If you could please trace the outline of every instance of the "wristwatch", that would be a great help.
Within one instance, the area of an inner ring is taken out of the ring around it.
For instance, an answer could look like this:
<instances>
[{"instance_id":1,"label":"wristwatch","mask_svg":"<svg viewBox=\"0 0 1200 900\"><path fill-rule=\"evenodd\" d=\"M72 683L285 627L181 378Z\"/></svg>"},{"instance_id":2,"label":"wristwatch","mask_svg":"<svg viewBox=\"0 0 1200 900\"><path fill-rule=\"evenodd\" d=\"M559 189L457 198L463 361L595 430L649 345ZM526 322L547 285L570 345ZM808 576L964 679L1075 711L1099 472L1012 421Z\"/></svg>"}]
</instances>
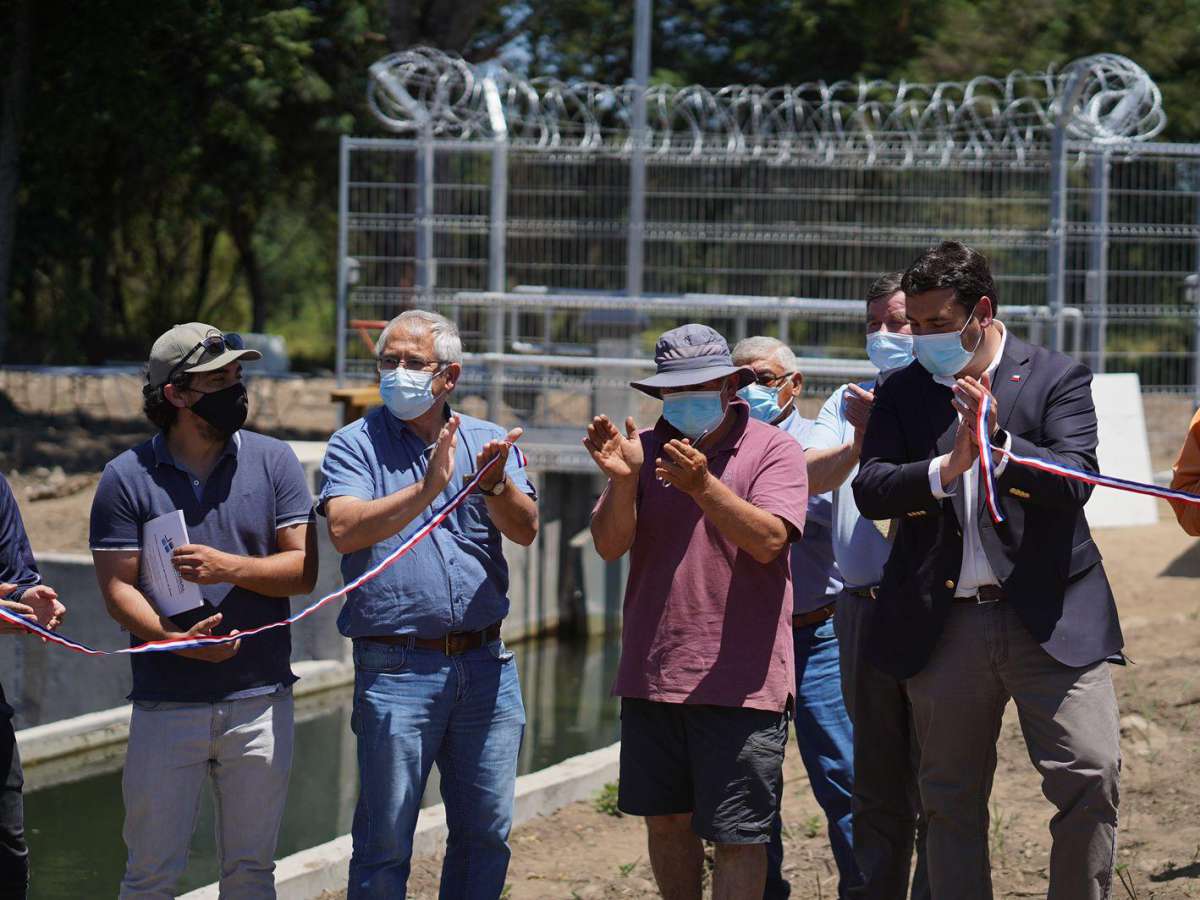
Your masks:
<instances>
[{"instance_id":1,"label":"wristwatch","mask_svg":"<svg viewBox=\"0 0 1200 900\"><path fill-rule=\"evenodd\" d=\"M491 496L500 496L506 489L508 480L506 474L491 489L480 487L481 492Z\"/></svg>"}]
</instances>

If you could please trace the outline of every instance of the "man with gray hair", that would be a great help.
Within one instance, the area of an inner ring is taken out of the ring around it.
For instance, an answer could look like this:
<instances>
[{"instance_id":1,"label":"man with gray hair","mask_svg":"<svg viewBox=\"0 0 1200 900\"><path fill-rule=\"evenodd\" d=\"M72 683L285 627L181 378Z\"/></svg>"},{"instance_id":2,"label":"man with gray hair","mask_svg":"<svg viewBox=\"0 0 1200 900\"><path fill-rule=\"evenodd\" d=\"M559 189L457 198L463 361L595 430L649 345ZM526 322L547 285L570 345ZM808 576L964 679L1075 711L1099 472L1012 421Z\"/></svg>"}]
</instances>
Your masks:
<instances>
[{"instance_id":1,"label":"man with gray hair","mask_svg":"<svg viewBox=\"0 0 1200 900\"><path fill-rule=\"evenodd\" d=\"M462 374L462 344L454 324L436 313L410 309L389 322L376 345L383 406L332 435L322 467L325 483L319 500L347 582L374 568L427 521L484 463L501 458L470 497L424 540L382 573L349 595L338 619L340 632L353 640L356 681L352 725L358 740L359 798L353 824L348 899L405 897L415 825L431 765L438 764L449 832L441 884L443 898L496 898L502 893L506 877L517 759L526 720L514 660L500 638L501 623L509 611L507 566L502 554L501 535L525 546L534 542L538 527L536 497L519 455L509 447L522 433L451 411L447 401Z\"/></svg>"},{"instance_id":2,"label":"man with gray hair","mask_svg":"<svg viewBox=\"0 0 1200 900\"><path fill-rule=\"evenodd\" d=\"M752 416L789 434L806 450L810 488L804 539L791 545L790 562L793 585L792 632L795 657L795 700L794 719L797 743L814 795L826 815L830 842L839 873L839 897L844 897L861 883L852 845L851 802L853 786L853 745L852 726L844 704L839 667L839 647L833 621L835 601L843 586L834 556L831 494L818 492L828 466L821 457L832 455L831 451L807 453L814 421L801 416L796 404L804 382L794 352L783 342L773 337L757 336L743 339L733 348L733 364L750 368L755 380L738 392L749 405ZM791 889L782 874L782 820L776 815L769 844L765 900L788 898Z\"/></svg>"}]
</instances>

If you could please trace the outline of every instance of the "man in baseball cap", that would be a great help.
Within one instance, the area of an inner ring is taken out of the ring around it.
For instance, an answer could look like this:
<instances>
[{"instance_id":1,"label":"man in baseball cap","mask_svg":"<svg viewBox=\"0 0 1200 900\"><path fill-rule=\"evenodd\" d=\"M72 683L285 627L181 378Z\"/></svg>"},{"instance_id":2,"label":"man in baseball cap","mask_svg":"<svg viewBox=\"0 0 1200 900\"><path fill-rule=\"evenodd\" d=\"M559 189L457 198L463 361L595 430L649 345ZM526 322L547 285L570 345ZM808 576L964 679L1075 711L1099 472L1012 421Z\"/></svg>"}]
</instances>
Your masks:
<instances>
[{"instance_id":1,"label":"man in baseball cap","mask_svg":"<svg viewBox=\"0 0 1200 900\"><path fill-rule=\"evenodd\" d=\"M583 444L609 482L592 514L591 531L597 551L607 562L631 553L624 608L621 658L613 693L622 698L619 808L646 818L652 867L663 896L700 896L705 839L715 843L714 899L762 897L766 872L766 848L782 786L782 767L794 682L791 579L787 546L803 534L807 502L806 465L801 445L780 430L753 418L737 390L755 379L751 368L734 366L726 340L709 327L691 323L664 333L656 344L656 374L630 386L663 400L663 416L653 428L639 432L630 417L622 434L605 415L594 418Z\"/></svg>"},{"instance_id":2,"label":"man in baseball cap","mask_svg":"<svg viewBox=\"0 0 1200 900\"><path fill-rule=\"evenodd\" d=\"M144 390L144 411L160 433L121 454L106 465L92 506L90 542L97 576L110 616L129 632L132 644L189 636L239 633L287 618L292 595L311 593L317 577L317 556L310 489L295 454L284 442L243 429L248 407L240 363L261 357L237 336L198 322L175 326L153 343ZM217 812L222 896L274 897L273 860L292 758L293 734L289 629L273 629L247 640L187 650L131 655L133 710L123 785L128 862L120 891L121 898L173 896L185 865L200 791L209 778L221 800ZM183 512L187 542L174 548L170 561L181 579L200 585L201 605L168 615L142 575L142 543L148 521L179 512Z\"/></svg>"}]
</instances>

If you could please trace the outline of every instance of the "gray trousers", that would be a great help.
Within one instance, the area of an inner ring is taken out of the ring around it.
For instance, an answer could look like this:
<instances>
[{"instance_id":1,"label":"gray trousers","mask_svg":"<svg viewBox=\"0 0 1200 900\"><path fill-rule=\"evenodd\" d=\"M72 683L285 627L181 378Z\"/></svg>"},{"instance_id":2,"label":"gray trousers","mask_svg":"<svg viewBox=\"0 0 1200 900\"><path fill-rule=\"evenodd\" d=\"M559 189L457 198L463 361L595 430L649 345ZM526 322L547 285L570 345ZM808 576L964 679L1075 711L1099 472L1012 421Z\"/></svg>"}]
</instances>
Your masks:
<instances>
[{"instance_id":1,"label":"gray trousers","mask_svg":"<svg viewBox=\"0 0 1200 900\"><path fill-rule=\"evenodd\" d=\"M123 782L126 815L123 832L129 856L120 891L120 900L168 900L176 895L176 885L185 868L203 786L210 780L216 803L216 839L220 868L220 897L241 900L270 900L275 897L274 854L284 808L293 752L293 699L290 687L265 696L212 703L134 703Z\"/></svg>"},{"instance_id":2,"label":"gray trousers","mask_svg":"<svg viewBox=\"0 0 1200 900\"><path fill-rule=\"evenodd\" d=\"M921 750L919 783L928 826L928 866L933 895L938 900L989 900L993 896L990 877L988 801L997 759L995 749L1008 699L1014 699L1030 759L1042 777L1042 791L1058 812L1052 817L1048 900L1102 900L1110 895L1116 836L1120 760L1118 708L1107 662L1102 662L1071 669L1049 656L1034 640L1008 603L954 604L935 651L924 669L907 682Z\"/></svg>"},{"instance_id":3,"label":"gray trousers","mask_svg":"<svg viewBox=\"0 0 1200 900\"><path fill-rule=\"evenodd\" d=\"M853 726L854 764L852 807L852 833L855 859L863 876L862 884L851 889L848 896L860 900L902 900L907 895L915 845L916 865L912 878L912 900L929 900L930 892L925 863L925 822L921 813L917 779L917 745L911 721L911 710L904 683L874 668L864 658L864 643L874 600L842 592L835 608L835 625L839 642L843 696Z\"/></svg>"}]
</instances>

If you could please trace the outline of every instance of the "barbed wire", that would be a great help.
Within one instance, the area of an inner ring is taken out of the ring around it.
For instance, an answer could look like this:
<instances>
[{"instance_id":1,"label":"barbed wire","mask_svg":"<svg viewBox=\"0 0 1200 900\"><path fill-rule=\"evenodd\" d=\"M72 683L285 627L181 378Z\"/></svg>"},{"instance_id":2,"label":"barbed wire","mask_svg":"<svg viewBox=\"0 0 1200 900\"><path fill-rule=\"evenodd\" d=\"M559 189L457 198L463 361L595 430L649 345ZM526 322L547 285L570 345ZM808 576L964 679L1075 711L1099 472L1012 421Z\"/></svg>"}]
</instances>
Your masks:
<instances>
[{"instance_id":1,"label":"barbed wire","mask_svg":"<svg viewBox=\"0 0 1200 900\"><path fill-rule=\"evenodd\" d=\"M985 158L997 154L1022 155L1046 148L1060 115L1069 139L1117 147L1155 137L1167 124L1159 89L1145 70L1128 58L1112 53L1079 58L1060 70L928 84L874 80L819 82L773 87L735 85L717 89L652 85L647 90L648 127L644 139L646 152L661 155L758 155L819 157L832 161L842 156L868 162L882 158L905 161ZM488 141L504 136L512 146L566 151L627 153L632 147L635 86L543 78L525 79L495 63L478 66L440 50L418 48L385 56L370 67L368 89L369 107L387 130L402 134L428 133L447 140Z\"/></svg>"}]
</instances>

